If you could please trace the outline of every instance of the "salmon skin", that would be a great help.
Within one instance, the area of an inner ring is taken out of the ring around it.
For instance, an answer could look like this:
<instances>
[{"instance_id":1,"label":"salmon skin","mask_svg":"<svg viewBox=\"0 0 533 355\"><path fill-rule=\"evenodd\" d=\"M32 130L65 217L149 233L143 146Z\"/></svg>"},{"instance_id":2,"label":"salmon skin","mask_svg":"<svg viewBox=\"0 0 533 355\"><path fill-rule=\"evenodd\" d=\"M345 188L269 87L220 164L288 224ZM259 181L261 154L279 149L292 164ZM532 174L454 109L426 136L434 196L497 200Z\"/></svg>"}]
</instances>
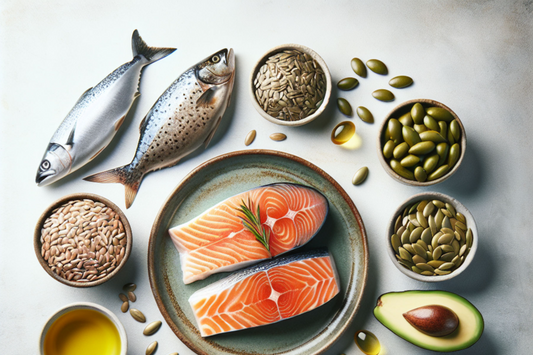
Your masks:
<instances>
[{"instance_id":1,"label":"salmon skin","mask_svg":"<svg viewBox=\"0 0 533 355\"><path fill-rule=\"evenodd\" d=\"M185 284L204 279L213 273L233 271L281 254L305 244L319 231L325 221L329 207L326 197L313 188L291 183L278 183L259 187L237 195L223 201L192 220L170 229L169 234L180 255L180 261ZM254 205L259 207L261 226L269 236L268 249L244 226L240 216L239 208L244 201L252 201Z\"/></svg>"},{"instance_id":2,"label":"salmon skin","mask_svg":"<svg viewBox=\"0 0 533 355\"><path fill-rule=\"evenodd\" d=\"M312 310L326 303L332 299L339 293L340 285L339 279L332 256L327 249L318 249L281 257L238 271L193 293L189 299L200 332L203 337L233 331L270 324L296 316Z\"/></svg>"}]
</instances>

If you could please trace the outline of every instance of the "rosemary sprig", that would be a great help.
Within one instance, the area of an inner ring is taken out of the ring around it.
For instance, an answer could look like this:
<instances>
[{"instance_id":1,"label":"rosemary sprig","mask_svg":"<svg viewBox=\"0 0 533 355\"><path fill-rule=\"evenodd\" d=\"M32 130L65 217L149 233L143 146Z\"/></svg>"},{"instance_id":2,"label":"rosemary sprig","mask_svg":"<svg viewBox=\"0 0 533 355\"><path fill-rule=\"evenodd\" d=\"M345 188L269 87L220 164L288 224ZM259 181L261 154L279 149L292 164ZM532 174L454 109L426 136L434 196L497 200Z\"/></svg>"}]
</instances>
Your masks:
<instances>
[{"instance_id":1,"label":"rosemary sprig","mask_svg":"<svg viewBox=\"0 0 533 355\"><path fill-rule=\"evenodd\" d=\"M238 217L242 220L243 226L249 230L256 238L267 250L270 254L269 243L270 232L261 226L260 217L260 209L257 205L257 214L252 213L253 207L252 203L249 198L247 204L243 199L241 205L238 211L243 215Z\"/></svg>"}]
</instances>

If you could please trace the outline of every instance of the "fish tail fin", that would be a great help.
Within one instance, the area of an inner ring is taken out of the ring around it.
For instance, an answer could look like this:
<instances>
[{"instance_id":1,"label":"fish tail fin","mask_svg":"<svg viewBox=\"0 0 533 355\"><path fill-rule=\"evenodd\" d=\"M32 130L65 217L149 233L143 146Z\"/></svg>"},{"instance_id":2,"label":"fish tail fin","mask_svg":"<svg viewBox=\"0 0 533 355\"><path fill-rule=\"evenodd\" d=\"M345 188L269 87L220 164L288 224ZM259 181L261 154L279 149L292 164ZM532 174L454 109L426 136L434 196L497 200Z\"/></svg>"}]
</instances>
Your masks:
<instances>
[{"instance_id":1,"label":"fish tail fin","mask_svg":"<svg viewBox=\"0 0 533 355\"><path fill-rule=\"evenodd\" d=\"M139 174L130 175L130 170L128 165L113 169L91 175L82 179L87 181L101 183L119 183L125 186L125 203L127 209L131 206L135 198L139 188L141 182L143 178L143 175Z\"/></svg>"},{"instance_id":2,"label":"fish tail fin","mask_svg":"<svg viewBox=\"0 0 533 355\"><path fill-rule=\"evenodd\" d=\"M150 64L156 61L165 57L174 52L176 48L151 47L149 47L140 36L137 30L135 30L132 35L132 51L134 56L141 55L148 59Z\"/></svg>"}]
</instances>

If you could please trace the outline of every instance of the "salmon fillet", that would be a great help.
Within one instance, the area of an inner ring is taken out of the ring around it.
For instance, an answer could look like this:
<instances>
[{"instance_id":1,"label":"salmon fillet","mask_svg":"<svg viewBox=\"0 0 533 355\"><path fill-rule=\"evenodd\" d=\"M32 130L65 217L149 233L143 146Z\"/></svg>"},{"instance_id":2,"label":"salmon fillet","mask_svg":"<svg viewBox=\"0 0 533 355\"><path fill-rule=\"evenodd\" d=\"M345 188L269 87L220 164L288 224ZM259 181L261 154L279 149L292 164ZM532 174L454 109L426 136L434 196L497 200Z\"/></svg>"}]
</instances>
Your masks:
<instances>
[{"instance_id":1,"label":"salmon fillet","mask_svg":"<svg viewBox=\"0 0 533 355\"><path fill-rule=\"evenodd\" d=\"M183 274L183 282L186 284L203 279L216 272L233 271L281 254L305 244L315 235L324 223L328 210L328 200L315 189L301 185L286 183L277 183L256 188L232 197L222 202L190 221L170 229L169 234L180 255L180 261ZM249 230L244 227L239 210L243 201L252 201L255 206L259 206L261 226L270 234L268 251Z\"/></svg>"},{"instance_id":2,"label":"salmon fillet","mask_svg":"<svg viewBox=\"0 0 533 355\"><path fill-rule=\"evenodd\" d=\"M259 264L243 270L238 271L231 275L197 291L190 296L189 301L194 313L201 335L205 337L217 334L270 324L299 315L312 310L326 303L338 294L340 289L337 272L332 257L326 249L321 249L285 256Z\"/></svg>"}]
</instances>

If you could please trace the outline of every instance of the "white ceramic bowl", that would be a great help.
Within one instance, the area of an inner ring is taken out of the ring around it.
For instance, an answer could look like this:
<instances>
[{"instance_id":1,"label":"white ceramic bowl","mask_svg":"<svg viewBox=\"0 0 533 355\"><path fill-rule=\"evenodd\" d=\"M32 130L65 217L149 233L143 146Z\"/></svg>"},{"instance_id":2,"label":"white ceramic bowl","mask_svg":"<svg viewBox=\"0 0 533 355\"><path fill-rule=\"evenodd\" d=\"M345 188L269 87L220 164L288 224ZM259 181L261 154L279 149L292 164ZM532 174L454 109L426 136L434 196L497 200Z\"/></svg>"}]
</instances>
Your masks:
<instances>
[{"instance_id":1,"label":"white ceramic bowl","mask_svg":"<svg viewBox=\"0 0 533 355\"><path fill-rule=\"evenodd\" d=\"M264 118L273 123L286 126L300 126L308 123L320 116L327 106L331 95L332 87L331 74L324 60L313 50L305 46L297 44L286 44L284 45L276 46L265 53L256 63L251 73L249 87L253 106L259 113ZM257 73L269 57L284 50L298 50L311 56L321 67L326 77L326 89L322 103L318 109L311 115L297 121L284 121L271 116L264 111L257 101L255 94L254 80L255 80Z\"/></svg>"},{"instance_id":2,"label":"white ceramic bowl","mask_svg":"<svg viewBox=\"0 0 533 355\"><path fill-rule=\"evenodd\" d=\"M460 274L469 266L473 259L477 250L479 237L476 224L472 215L465 206L455 199L447 195L436 192L425 192L414 195L402 203L393 214L388 226L386 241L388 255L396 268L404 274L418 281L431 282L438 282L448 280L453 278ZM453 271L449 274L445 275L428 276L419 274L402 266L396 259L395 252L391 244L391 237L394 232L394 228L397 217L401 214L406 207L418 201L425 200L434 200L436 199L440 200L446 203L450 203L456 210L465 216L468 228L472 229L473 237L473 243L470 251L461 266Z\"/></svg>"},{"instance_id":3,"label":"white ceramic bowl","mask_svg":"<svg viewBox=\"0 0 533 355\"><path fill-rule=\"evenodd\" d=\"M39 345L40 355L44 355L44 342L46 335L50 328L53 323L61 316L70 311L81 309L87 309L94 310L101 313L109 319L115 326L118 331L120 338L121 344L121 348L120 355L127 355L127 337L126 332L123 326L117 317L111 311L104 307L94 303L88 302L80 302L76 303L70 304L62 308L49 318L42 329L41 334L39 341Z\"/></svg>"}]
</instances>

